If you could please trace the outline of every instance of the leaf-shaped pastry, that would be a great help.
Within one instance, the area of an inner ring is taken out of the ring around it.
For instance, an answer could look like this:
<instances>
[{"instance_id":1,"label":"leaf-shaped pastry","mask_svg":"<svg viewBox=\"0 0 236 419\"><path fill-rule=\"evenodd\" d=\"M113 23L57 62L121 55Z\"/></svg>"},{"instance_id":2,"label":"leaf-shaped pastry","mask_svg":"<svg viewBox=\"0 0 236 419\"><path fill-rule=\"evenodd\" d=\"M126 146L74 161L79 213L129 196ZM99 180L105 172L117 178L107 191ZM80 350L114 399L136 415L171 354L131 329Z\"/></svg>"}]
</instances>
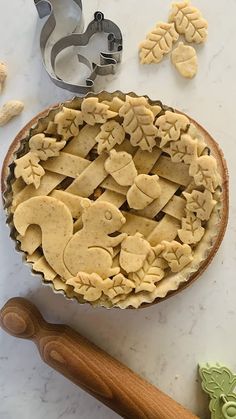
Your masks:
<instances>
[{"instance_id":1,"label":"leaf-shaped pastry","mask_svg":"<svg viewBox=\"0 0 236 419\"><path fill-rule=\"evenodd\" d=\"M57 113L54 119L54 121L57 125L57 130L58 134L62 135L65 140L67 140L72 137L78 135L79 131L79 125L83 125L83 120L81 111L76 110L63 107L61 111Z\"/></svg>"},{"instance_id":2,"label":"leaf-shaped pastry","mask_svg":"<svg viewBox=\"0 0 236 419\"><path fill-rule=\"evenodd\" d=\"M136 293L142 291L152 292L155 288L155 283L159 282L164 276L164 270L160 267L159 258L156 258L154 251L150 252L149 257L145 260L143 265L142 268L138 271L130 274L129 277L130 278L136 283L135 290Z\"/></svg>"},{"instance_id":3,"label":"leaf-shaped pastry","mask_svg":"<svg viewBox=\"0 0 236 419\"><path fill-rule=\"evenodd\" d=\"M15 160L15 168L14 173L16 178L22 177L22 178L27 185L32 184L34 185L37 190L40 186L40 182L41 178L45 173L44 169L42 167L39 163L39 157L34 154L35 153L29 152L22 157L18 159Z\"/></svg>"},{"instance_id":4,"label":"leaf-shaped pastry","mask_svg":"<svg viewBox=\"0 0 236 419\"><path fill-rule=\"evenodd\" d=\"M178 71L183 77L188 78L192 78L196 75L198 67L197 55L195 50L192 46L186 45L183 44L183 42L179 42L178 47L173 50L171 54L171 58L172 62Z\"/></svg>"},{"instance_id":5,"label":"leaf-shaped pastry","mask_svg":"<svg viewBox=\"0 0 236 419\"><path fill-rule=\"evenodd\" d=\"M217 164L216 159L212 156L204 155L193 160L190 166L189 171L190 176L193 176L195 183L199 186L203 186L207 189L214 193L216 187L220 185L220 177L217 168Z\"/></svg>"},{"instance_id":6,"label":"leaf-shaped pastry","mask_svg":"<svg viewBox=\"0 0 236 419\"><path fill-rule=\"evenodd\" d=\"M102 125L99 133L95 138L98 144L98 148L97 149L99 154L104 151L104 150L109 151L117 144L121 144L124 140L125 136L125 132L123 127L117 122L115 120L112 120L108 121Z\"/></svg>"},{"instance_id":7,"label":"leaf-shaped pastry","mask_svg":"<svg viewBox=\"0 0 236 419\"><path fill-rule=\"evenodd\" d=\"M154 117L153 113L147 105L147 101L144 97L134 98L126 95L126 101L124 105L120 108L119 115L124 118L123 125L124 129L130 136L130 141L133 146L139 146L142 150L146 150L151 151L156 143L155 139L157 135L157 128L153 125Z\"/></svg>"},{"instance_id":8,"label":"leaf-shaped pastry","mask_svg":"<svg viewBox=\"0 0 236 419\"><path fill-rule=\"evenodd\" d=\"M193 140L189 134L182 134L180 140L176 141L171 141L168 149L167 147L164 151L171 155L171 160L174 162L182 162L182 161L186 164L190 164L193 159L197 157L197 141Z\"/></svg>"},{"instance_id":9,"label":"leaf-shaped pastry","mask_svg":"<svg viewBox=\"0 0 236 419\"><path fill-rule=\"evenodd\" d=\"M117 296L121 294L126 294L130 293L135 286L133 282L122 274L118 274L108 281L107 279L106 287L103 288L103 290L104 294L108 296L112 299Z\"/></svg>"},{"instance_id":10,"label":"leaf-shaped pastry","mask_svg":"<svg viewBox=\"0 0 236 419\"><path fill-rule=\"evenodd\" d=\"M158 63L162 60L163 56L171 51L173 43L176 42L179 36L175 29L174 24L159 22L153 30L147 35L146 39L141 43L139 47L140 53L140 60L142 64Z\"/></svg>"},{"instance_id":11,"label":"leaf-shaped pastry","mask_svg":"<svg viewBox=\"0 0 236 419\"><path fill-rule=\"evenodd\" d=\"M155 125L158 127L158 135L161 139L160 148L164 147L168 142L172 141L176 141L180 138L181 132L181 131L186 130L187 126L189 125L189 121L187 117L183 115L174 112L168 111L166 111L165 114L157 118Z\"/></svg>"},{"instance_id":12,"label":"leaf-shaped pastry","mask_svg":"<svg viewBox=\"0 0 236 419\"><path fill-rule=\"evenodd\" d=\"M124 101L119 98L115 96L116 97L113 97L111 101L108 101L104 100L103 103L107 105L108 105L110 110L115 112L118 113L119 113L120 108L123 106L124 102Z\"/></svg>"},{"instance_id":13,"label":"leaf-shaped pastry","mask_svg":"<svg viewBox=\"0 0 236 419\"><path fill-rule=\"evenodd\" d=\"M214 200L212 195L210 191L206 190L203 192L198 191L194 189L191 193L183 192L183 194L185 197L187 201L186 208L188 211L196 213L197 216L200 220L204 221L209 219L212 211L217 202Z\"/></svg>"},{"instance_id":14,"label":"leaf-shaped pastry","mask_svg":"<svg viewBox=\"0 0 236 419\"><path fill-rule=\"evenodd\" d=\"M182 228L178 230L178 235L180 239L183 243L190 244L194 244L200 241L202 238L204 234L205 230L201 225L201 221L197 218L195 214L190 212L187 212L186 217L182 219Z\"/></svg>"},{"instance_id":15,"label":"leaf-shaped pastry","mask_svg":"<svg viewBox=\"0 0 236 419\"><path fill-rule=\"evenodd\" d=\"M174 22L176 29L179 34L184 34L186 40L189 42L201 43L205 41L207 37L207 30L208 24L206 20L202 16L199 10L191 5L189 1L182 1L184 2L173 3L171 13L169 17L169 22Z\"/></svg>"},{"instance_id":16,"label":"leaf-shaped pastry","mask_svg":"<svg viewBox=\"0 0 236 419\"><path fill-rule=\"evenodd\" d=\"M85 98L82 102L81 109L83 117L83 119L86 123L90 125L94 125L97 123L101 123L101 124L105 123L108 119L115 117L117 113L110 110L108 105L102 102L100 103L97 97L91 97L89 98Z\"/></svg>"},{"instance_id":17,"label":"leaf-shaped pastry","mask_svg":"<svg viewBox=\"0 0 236 419\"><path fill-rule=\"evenodd\" d=\"M29 143L29 147L34 154L38 156L40 160L46 161L47 159L51 157L57 156L59 155L59 151L66 145L66 141L57 141L55 138L47 137L42 133L34 135L30 138Z\"/></svg>"},{"instance_id":18,"label":"leaf-shaped pastry","mask_svg":"<svg viewBox=\"0 0 236 419\"><path fill-rule=\"evenodd\" d=\"M66 281L66 284L71 286L74 288L74 292L78 294L83 295L85 300L90 301L95 301L99 298L101 297L104 285L104 282L108 281L107 280L103 280L100 276L95 273L90 274L83 272L79 272L76 277L70 278L70 279Z\"/></svg>"},{"instance_id":19,"label":"leaf-shaped pastry","mask_svg":"<svg viewBox=\"0 0 236 419\"><path fill-rule=\"evenodd\" d=\"M164 251L162 252L163 258L167 261L172 272L178 272L180 271L193 260L192 251L191 247L187 244L180 244L179 242L175 241L170 242L164 241L162 243L165 247Z\"/></svg>"}]
</instances>

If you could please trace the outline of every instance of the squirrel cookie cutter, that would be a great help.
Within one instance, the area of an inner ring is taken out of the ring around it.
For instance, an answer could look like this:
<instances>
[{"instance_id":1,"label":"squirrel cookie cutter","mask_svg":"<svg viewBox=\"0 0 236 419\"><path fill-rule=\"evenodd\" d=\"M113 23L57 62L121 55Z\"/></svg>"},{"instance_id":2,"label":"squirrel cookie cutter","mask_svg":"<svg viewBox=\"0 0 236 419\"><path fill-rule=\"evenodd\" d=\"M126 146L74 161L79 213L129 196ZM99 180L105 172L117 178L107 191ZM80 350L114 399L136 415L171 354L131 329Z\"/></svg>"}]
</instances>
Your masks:
<instances>
[{"instance_id":1,"label":"squirrel cookie cutter","mask_svg":"<svg viewBox=\"0 0 236 419\"><path fill-rule=\"evenodd\" d=\"M56 20L51 2L47 0L34 0L40 19L49 16L41 31L40 38L40 48L44 66L52 82L59 87L83 95L94 90L94 82L97 75L106 75L115 73L117 66L121 59L123 45L122 34L118 26L112 21L104 18L103 13L99 11L95 12L93 20L88 25L86 30L82 34L83 24L82 4L81 0L73 0L80 10L80 14L77 23L70 34L61 38L55 42L50 51L50 59L51 69L46 62L45 55L46 46L49 38L56 26ZM66 81L57 76L55 68L58 54L68 47L75 46L85 46L89 43L90 39L94 34L100 32L107 33L108 52L99 51L100 63L98 64L91 61L81 54L76 54L79 62L87 66L91 73L86 79L84 83L78 84L74 84ZM75 28L78 31L74 32Z\"/></svg>"}]
</instances>

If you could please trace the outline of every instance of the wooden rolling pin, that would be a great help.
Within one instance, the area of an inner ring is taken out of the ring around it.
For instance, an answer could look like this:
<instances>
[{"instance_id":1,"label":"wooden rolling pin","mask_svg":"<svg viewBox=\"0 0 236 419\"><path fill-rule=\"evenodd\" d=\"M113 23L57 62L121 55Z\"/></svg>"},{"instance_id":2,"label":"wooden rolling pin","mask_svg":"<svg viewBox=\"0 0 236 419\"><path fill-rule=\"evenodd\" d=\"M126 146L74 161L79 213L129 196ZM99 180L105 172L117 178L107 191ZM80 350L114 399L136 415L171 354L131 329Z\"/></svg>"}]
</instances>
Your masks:
<instances>
[{"instance_id":1,"label":"wooden rolling pin","mask_svg":"<svg viewBox=\"0 0 236 419\"><path fill-rule=\"evenodd\" d=\"M116 412L124 418L147 419L193 419L197 417L159 390L103 351L66 325L49 324L43 318L37 308L24 298L13 298L7 302L0 312L0 326L8 333L16 337L32 340L37 346L43 361L69 379Z\"/></svg>"}]
</instances>

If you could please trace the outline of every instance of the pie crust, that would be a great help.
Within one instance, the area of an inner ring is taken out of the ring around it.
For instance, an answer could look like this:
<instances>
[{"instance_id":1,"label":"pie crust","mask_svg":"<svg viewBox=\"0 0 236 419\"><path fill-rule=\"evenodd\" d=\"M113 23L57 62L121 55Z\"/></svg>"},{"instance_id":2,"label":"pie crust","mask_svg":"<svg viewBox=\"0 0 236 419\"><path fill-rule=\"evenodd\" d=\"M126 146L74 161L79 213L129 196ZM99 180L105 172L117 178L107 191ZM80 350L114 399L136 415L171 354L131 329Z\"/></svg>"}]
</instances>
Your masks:
<instances>
[{"instance_id":1,"label":"pie crust","mask_svg":"<svg viewBox=\"0 0 236 419\"><path fill-rule=\"evenodd\" d=\"M50 283L56 291L62 291L70 298L76 297L80 303L89 302L94 306L117 307L139 307L163 300L188 285L206 268L220 245L226 227L228 214L228 181L226 164L217 144L204 129L189 117L148 98L119 92L111 93L102 92L82 99L78 98L46 110L36 117L19 133L9 150L4 163L2 175L2 189L12 237L17 243L17 249L23 251L27 262L32 264L33 271L42 273L44 283Z\"/></svg>"}]
</instances>

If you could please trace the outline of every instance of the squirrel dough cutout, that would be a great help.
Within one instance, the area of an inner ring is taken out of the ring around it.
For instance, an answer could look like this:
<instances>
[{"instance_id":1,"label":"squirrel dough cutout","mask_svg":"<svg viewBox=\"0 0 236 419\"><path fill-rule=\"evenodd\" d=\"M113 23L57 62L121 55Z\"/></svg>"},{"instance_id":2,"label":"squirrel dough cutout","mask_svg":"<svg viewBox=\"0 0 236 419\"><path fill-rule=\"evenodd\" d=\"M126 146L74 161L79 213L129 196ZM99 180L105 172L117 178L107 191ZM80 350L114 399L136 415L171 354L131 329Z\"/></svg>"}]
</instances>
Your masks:
<instances>
[{"instance_id":1,"label":"squirrel dough cutout","mask_svg":"<svg viewBox=\"0 0 236 419\"><path fill-rule=\"evenodd\" d=\"M123 233L115 237L111 237L108 235L119 230L126 221L122 214L114 205L104 201L91 203L88 199L84 199L80 202L83 208L82 220L84 226L73 236L73 220L71 214L66 205L54 198L50 197L42 197L41 196L31 198L18 206L14 214L14 226L23 237L29 225L36 224L40 226L42 231L42 244L44 255L47 261L54 270L65 279L69 279L72 275L76 276L78 272L95 273L104 278L120 273L120 267L112 268L113 248L120 244L127 235Z\"/></svg>"},{"instance_id":2,"label":"squirrel dough cutout","mask_svg":"<svg viewBox=\"0 0 236 419\"><path fill-rule=\"evenodd\" d=\"M73 234L73 220L70 212L67 206L60 201L54 198L46 196L40 196L36 197L33 197L19 205L14 214L14 223L15 227L22 237L24 236L28 227L32 224L39 225L42 231L42 246L44 255L47 261L56 273L65 279L69 279L72 276L65 266L63 258L64 249L71 238Z\"/></svg>"},{"instance_id":3,"label":"squirrel dough cutout","mask_svg":"<svg viewBox=\"0 0 236 419\"><path fill-rule=\"evenodd\" d=\"M64 252L64 257L65 263L70 272L75 276L79 271L84 272L91 273L95 272L104 279L119 273L120 267L112 268L113 248L120 244L127 235L124 233L114 237L110 237L109 235L119 230L126 221L125 217L122 214L114 205L104 201L96 201L92 204L87 198L81 201L83 208L82 219L83 225L82 229L77 232L70 241Z\"/></svg>"}]
</instances>

